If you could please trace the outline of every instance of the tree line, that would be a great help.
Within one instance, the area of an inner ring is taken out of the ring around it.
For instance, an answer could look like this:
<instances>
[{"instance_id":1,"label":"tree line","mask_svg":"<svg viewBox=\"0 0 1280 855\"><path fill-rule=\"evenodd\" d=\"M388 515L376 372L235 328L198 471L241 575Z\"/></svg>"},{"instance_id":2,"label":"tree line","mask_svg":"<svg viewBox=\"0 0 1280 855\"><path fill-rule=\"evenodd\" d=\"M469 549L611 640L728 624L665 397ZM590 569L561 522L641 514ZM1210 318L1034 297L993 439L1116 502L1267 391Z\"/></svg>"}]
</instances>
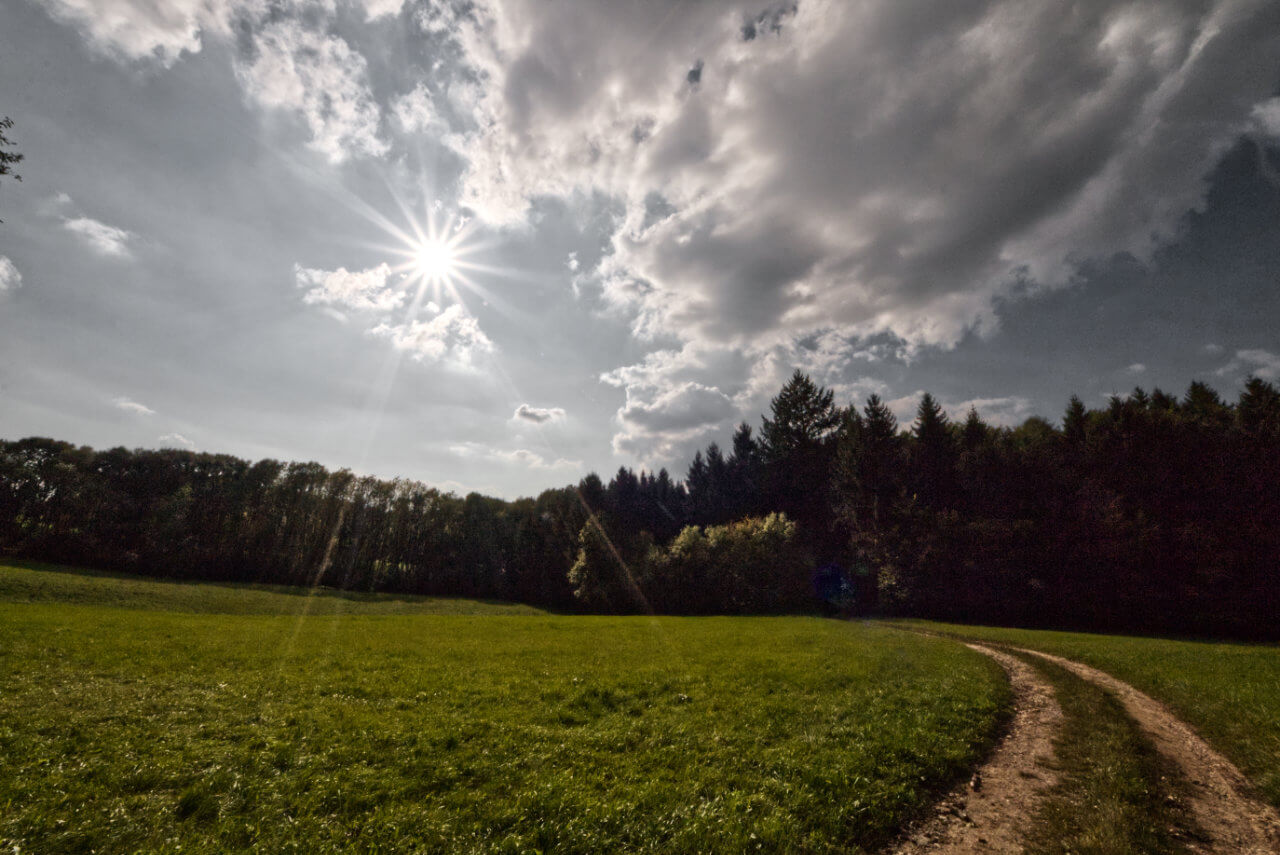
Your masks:
<instances>
[{"instance_id":1,"label":"tree line","mask_svg":"<svg viewBox=\"0 0 1280 855\"><path fill-rule=\"evenodd\" d=\"M576 484L510 502L473 493L462 497L407 480L382 480L320 466L172 450L97 450L39 437L0 443L0 554L150 575L519 600L556 609L618 612L755 613L839 608L957 620L1276 637L1280 603L1280 392L1267 381L1250 377L1234 404L1197 382L1181 397L1139 389L1092 410L1073 396L1059 425L1035 417L1014 428L989 425L974 411L954 422L931 395L922 396L913 423L903 426L874 394L862 405L837 405L832 394L798 371L774 398L757 431L744 422L732 435L727 453L716 442L696 454L683 479L621 467L607 483L593 473Z\"/></svg>"}]
</instances>

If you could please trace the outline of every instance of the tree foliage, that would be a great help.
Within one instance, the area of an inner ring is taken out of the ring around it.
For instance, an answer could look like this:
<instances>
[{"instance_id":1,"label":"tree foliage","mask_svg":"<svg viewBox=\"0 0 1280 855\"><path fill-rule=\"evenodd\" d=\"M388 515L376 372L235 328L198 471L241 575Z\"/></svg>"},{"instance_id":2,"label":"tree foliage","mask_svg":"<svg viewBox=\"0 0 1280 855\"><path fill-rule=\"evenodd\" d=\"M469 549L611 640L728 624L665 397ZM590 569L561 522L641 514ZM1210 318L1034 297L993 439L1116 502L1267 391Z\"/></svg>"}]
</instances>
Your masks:
<instances>
[{"instance_id":1,"label":"tree foliage","mask_svg":"<svg viewBox=\"0 0 1280 855\"><path fill-rule=\"evenodd\" d=\"M24 155L15 151L8 151L15 144L8 138L6 133L12 128L14 123L10 117L6 116L0 119L0 176L10 176L15 180L21 181L21 176L13 172L13 167L24 160Z\"/></svg>"},{"instance_id":2,"label":"tree foliage","mask_svg":"<svg viewBox=\"0 0 1280 855\"><path fill-rule=\"evenodd\" d=\"M21 176L12 171L16 165L24 160L24 155L18 152L10 150L14 144L7 136L7 132L12 128L14 123L10 117L6 116L0 119L0 176L9 176L18 181L22 180Z\"/></svg>"},{"instance_id":3,"label":"tree foliage","mask_svg":"<svg viewBox=\"0 0 1280 855\"><path fill-rule=\"evenodd\" d=\"M858 608L967 621L1280 636L1280 524L1280 391L1265 379L1250 377L1234 404L1203 383L1194 383L1182 397L1139 389L1092 410L1073 396L1058 427L1038 417L1011 428L989 425L972 409L959 424L950 420L936 398L924 395L907 430L874 394L862 406L837 407L832 393L797 373L776 396L757 436L745 422L734 431L727 455L716 442L696 454L684 479L621 467L607 483L592 473L577 484L511 503L473 493L462 498L415 482L380 480L318 465L173 451L96 450L38 437L0 444L0 554L155 575L513 599L557 608L615 612L742 613L818 609L809 576L817 566L848 576Z\"/></svg>"}]
</instances>

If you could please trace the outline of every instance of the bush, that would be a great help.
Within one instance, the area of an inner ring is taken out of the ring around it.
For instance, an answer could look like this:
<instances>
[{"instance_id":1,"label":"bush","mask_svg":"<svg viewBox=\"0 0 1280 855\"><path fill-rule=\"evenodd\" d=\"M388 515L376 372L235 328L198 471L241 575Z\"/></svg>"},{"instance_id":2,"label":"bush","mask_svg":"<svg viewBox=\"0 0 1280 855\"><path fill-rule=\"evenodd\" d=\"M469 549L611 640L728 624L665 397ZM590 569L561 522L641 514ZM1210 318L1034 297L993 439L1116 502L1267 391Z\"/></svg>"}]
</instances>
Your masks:
<instances>
[{"instance_id":1,"label":"bush","mask_svg":"<svg viewBox=\"0 0 1280 855\"><path fill-rule=\"evenodd\" d=\"M645 586L658 610L681 613L760 613L808 610L815 604L809 588L809 558L797 542L796 525L783 514L774 513L762 518L747 518L729 525L684 528L666 549L653 548L645 565Z\"/></svg>"}]
</instances>

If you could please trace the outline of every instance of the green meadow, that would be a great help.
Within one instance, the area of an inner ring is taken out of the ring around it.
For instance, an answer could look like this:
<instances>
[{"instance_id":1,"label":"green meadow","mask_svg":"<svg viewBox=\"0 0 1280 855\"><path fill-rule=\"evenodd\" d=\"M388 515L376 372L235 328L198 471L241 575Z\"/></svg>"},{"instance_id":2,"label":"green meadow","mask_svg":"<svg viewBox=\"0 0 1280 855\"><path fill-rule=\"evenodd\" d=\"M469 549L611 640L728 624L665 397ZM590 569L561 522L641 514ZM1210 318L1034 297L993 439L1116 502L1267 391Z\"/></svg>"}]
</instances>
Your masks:
<instances>
[{"instance_id":1,"label":"green meadow","mask_svg":"<svg viewBox=\"0 0 1280 855\"><path fill-rule=\"evenodd\" d=\"M1280 808L1280 646L1269 644L1247 644L986 627L913 621L902 624L941 633L1041 650L1086 663L1131 684L1163 702L1241 769L1252 780L1263 799Z\"/></svg>"},{"instance_id":2,"label":"green meadow","mask_svg":"<svg viewBox=\"0 0 1280 855\"><path fill-rule=\"evenodd\" d=\"M37 852L846 852L875 848L971 766L994 739L1010 698L995 664L953 642L915 637L887 627L807 618L673 618L561 616L503 604L125 579L28 565L0 569L0 851Z\"/></svg>"}]
</instances>

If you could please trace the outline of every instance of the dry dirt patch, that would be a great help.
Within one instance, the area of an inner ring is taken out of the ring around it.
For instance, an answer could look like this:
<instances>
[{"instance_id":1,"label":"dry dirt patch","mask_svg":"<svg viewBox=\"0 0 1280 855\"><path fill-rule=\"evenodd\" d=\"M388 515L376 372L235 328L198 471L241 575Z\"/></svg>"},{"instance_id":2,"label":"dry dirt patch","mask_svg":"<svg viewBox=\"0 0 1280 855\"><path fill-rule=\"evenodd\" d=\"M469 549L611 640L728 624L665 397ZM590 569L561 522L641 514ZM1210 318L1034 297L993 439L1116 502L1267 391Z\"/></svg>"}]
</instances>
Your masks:
<instances>
[{"instance_id":1,"label":"dry dirt patch","mask_svg":"<svg viewBox=\"0 0 1280 855\"><path fill-rule=\"evenodd\" d=\"M1057 780L1049 764L1053 756L1052 744L1064 718L1050 686L1026 663L1009 654L977 644L966 645L994 659L1008 673L1014 695L1014 714L1005 737L969 782L944 797L930 817L910 829L903 840L892 849L893 855L921 855L925 853L946 853L950 855L1017 853L1022 851L1021 835L1046 789Z\"/></svg>"},{"instance_id":2,"label":"dry dirt patch","mask_svg":"<svg viewBox=\"0 0 1280 855\"><path fill-rule=\"evenodd\" d=\"M1280 813L1248 795L1250 787L1247 780L1231 762L1213 749L1162 704L1128 684L1092 667L1054 655L1027 649L1018 650L1052 661L1084 679L1114 694L1163 756L1176 763L1188 782L1187 806L1204 834L1204 839L1188 843L1191 851L1211 855L1277 855L1280 851Z\"/></svg>"}]
</instances>

